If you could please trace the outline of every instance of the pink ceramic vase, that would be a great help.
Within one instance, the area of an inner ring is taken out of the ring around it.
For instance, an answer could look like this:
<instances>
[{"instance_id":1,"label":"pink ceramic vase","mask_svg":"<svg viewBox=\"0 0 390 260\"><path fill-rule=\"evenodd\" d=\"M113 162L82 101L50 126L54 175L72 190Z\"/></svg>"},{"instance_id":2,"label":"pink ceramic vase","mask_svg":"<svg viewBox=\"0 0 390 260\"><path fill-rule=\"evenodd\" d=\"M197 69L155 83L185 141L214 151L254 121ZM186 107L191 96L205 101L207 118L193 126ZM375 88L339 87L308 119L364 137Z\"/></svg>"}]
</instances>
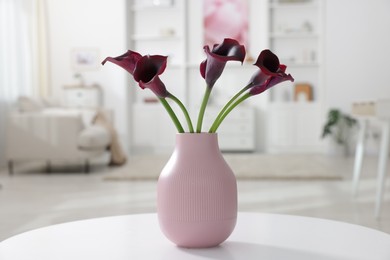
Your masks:
<instances>
[{"instance_id":1,"label":"pink ceramic vase","mask_svg":"<svg viewBox=\"0 0 390 260\"><path fill-rule=\"evenodd\" d=\"M218 245L227 239L234 229L237 217L237 184L235 176L231 169L224 159L219 149L217 134L213 133L185 133L176 135L176 144L173 154L159 176L157 191L157 209L160 228L167 238L180 247L197 248L213 247Z\"/></svg>"}]
</instances>

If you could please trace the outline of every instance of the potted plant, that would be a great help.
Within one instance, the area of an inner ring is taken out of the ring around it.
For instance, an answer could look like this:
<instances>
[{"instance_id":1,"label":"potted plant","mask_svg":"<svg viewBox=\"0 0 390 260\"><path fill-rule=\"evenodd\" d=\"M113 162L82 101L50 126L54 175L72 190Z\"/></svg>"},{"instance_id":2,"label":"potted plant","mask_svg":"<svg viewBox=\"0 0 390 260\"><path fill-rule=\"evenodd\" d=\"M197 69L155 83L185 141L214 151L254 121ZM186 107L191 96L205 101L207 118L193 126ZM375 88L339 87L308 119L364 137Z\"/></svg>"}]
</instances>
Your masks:
<instances>
[{"instance_id":1,"label":"potted plant","mask_svg":"<svg viewBox=\"0 0 390 260\"><path fill-rule=\"evenodd\" d=\"M160 77L167 65L167 57L159 55L144 55L130 50L118 57L107 57L103 62L111 62L121 67L130 73L141 89L150 89L157 97L170 116L178 132L174 152L160 174L157 185L157 213L161 230L170 240L179 246L200 248L216 246L224 241L231 233L235 227L237 216L237 184L234 174L225 161L218 147L217 130L228 114L237 106L250 97L255 96L284 81L294 81L293 77L286 73L287 66L280 63L278 57L269 50L263 50L254 64L255 72L246 85L226 103L207 132L202 128L202 124L208 101L216 82L223 72L227 61L237 61L243 63L246 54L245 47L235 40L227 38L220 44L215 44L211 49L208 45L204 47L206 58L200 65L200 74L206 83L205 93L200 108L196 125L193 124L185 105L166 88ZM184 115L187 123L187 131L176 115L168 100L177 105Z\"/></svg>"},{"instance_id":2,"label":"potted plant","mask_svg":"<svg viewBox=\"0 0 390 260\"><path fill-rule=\"evenodd\" d=\"M342 149L342 152L346 157L349 153L349 148L351 135L353 130L358 124L357 120L347 114L343 113L342 111L338 109L333 108L328 111L327 120L323 127L322 138L330 137L334 144L335 144Z\"/></svg>"}]
</instances>

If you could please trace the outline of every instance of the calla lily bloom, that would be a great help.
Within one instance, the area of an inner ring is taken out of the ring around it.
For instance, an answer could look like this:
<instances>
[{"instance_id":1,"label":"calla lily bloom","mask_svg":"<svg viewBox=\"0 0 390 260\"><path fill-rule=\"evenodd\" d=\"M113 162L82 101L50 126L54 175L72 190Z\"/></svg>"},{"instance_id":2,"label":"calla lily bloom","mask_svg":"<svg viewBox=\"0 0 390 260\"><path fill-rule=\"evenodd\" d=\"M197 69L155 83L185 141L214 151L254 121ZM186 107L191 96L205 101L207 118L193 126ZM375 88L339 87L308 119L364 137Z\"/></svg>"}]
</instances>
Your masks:
<instances>
[{"instance_id":1,"label":"calla lily bloom","mask_svg":"<svg viewBox=\"0 0 390 260\"><path fill-rule=\"evenodd\" d=\"M267 81L270 77L275 76L283 76L285 72L281 70L279 60L277 56L269 50L263 50L258 57L258 58L254 65L258 67L259 69L252 77L249 83L250 87L256 87L261 85Z\"/></svg>"},{"instance_id":2,"label":"calla lily bloom","mask_svg":"<svg viewBox=\"0 0 390 260\"><path fill-rule=\"evenodd\" d=\"M142 58L142 55L136 52L129 50L127 52L120 56L114 58L112 57L107 57L102 63L103 66L107 61L109 61L121 67L127 71L128 71L132 76L137 62Z\"/></svg>"},{"instance_id":3,"label":"calla lily bloom","mask_svg":"<svg viewBox=\"0 0 390 260\"><path fill-rule=\"evenodd\" d=\"M215 44L210 52L209 46L204 47L207 57L200 65L200 71L202 76L206 82L208 87L212 87L221 75L227 62L232 60L239 61L243 62L246 54L244 46L239 44L237 40L225 38L222 44Z\"/></svg>"},{"instance_id":4,"label":"calla lily bloom","mask_svg":"<svg viewBox=\"0 0 390 260\"><path fill-rule=\"evenodd\" d=\"M261 93L265 91L275 85L287 80L294 81L294 78L289 74L285 74L286 66L279 63L279 60L277 56L269 50L263 50L259 55L257 60L254 65L256 65L259 69L254 74L251 78L248 84L233 97L223 108L218 115L216 119L210 128L209 132L216 132L219 126L227 115L238 105L250 97Z\"/></svg>"},{"instance_id":5,"label":"calla lily bloom","mask_svg":"<svg viewBox=\"0 0 390 260\"><path fill-rule=\"evenodd\" d=\"M107 60L121 67L130 73L142 89L148 88L157 96L167 111L176 127L179 133L183 133L184 131L177 117L167 101L164 99L168 97L174 100L180 107L185 115L189 127L189 131L193 133L193 127L188 112L180 100L170 93L167 90L164 84L159 77L165 70L167 65L167 57L159 55L149 55L143 56L135 51L128 50L126 53L115 58L112 57L108 57L102 62L103 66Z\"/></svg>"},{"instance_id":6,"label":"calla lily bloom","mask_svg":"<svg viewBox=\"0 0 390 260\"><path fill-rule=\"evenodd\" d=\"M164 84L160 79L159 76L164 72L167 64L167 57L159 55L147 55L139 59L135 67L133 76L136 82L137 81L142 89L148 88L155 94L159 97L164 98L170 95L166 88Z\"/></svg>"},{"instance_id":7,"label":"calla lily bloom","mask_svg":"<svg viewBox=\"0 0 390 260\"><path fill-rule=\"evenodd\" d=\"M144 56L134 51L129 50L124 54L114 58L108 57L102 62L103 66L107 60L121 67L130 73L139 84L142 89L148 88L152 91L159 97L166 98L169 94L165 86L158 76L162 74L166 68L167 60L167 56L155 55L148 55Z\"/></svg>"},{"instance_id":8,"label":"calla lily bloom","mask_svg":"<svg viewBox=\"0 0 390 260\"><path fill-rule=\"evenodd\" d=\"M253 86L249 91L250 95L255 95L259 94L276 85L280 83L288 80L292 82L294 82L294 78L289 74L285 74L286 66L282 64L279 67L278 71L274 76L270 76L264 83Z\"/></svg>"}]
</instances>

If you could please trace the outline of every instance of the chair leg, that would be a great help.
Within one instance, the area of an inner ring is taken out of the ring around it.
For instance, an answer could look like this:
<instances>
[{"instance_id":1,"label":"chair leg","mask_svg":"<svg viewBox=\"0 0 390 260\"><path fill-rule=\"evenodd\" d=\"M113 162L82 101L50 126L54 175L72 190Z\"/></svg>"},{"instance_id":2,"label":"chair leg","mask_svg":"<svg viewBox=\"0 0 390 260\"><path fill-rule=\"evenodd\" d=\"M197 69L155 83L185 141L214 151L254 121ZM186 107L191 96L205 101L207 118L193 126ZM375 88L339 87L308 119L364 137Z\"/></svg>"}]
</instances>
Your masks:
<instances>
[{"instance_id":1,"label":"chair leg","mask_svg":"<svg viewBox=\"0 0 390 260\"><path fill-rule=\"evenodd\" d=\"M377 187L376 203L375 210L375 218L379 218L381 211L381 206L383 198L384 187L385 183L387 168L387 162L388 158L390 139L390 120L388 120L383 123L382 132L382 137L379 154L378 172Z\"/></svg>"},{"instance_id":2,"label":"chair leg","mask_svg":"<svg viewBox=\"0 0 390 260\"><path fill-rule=\"evenodd\" d=\"M46 171L47 173L51 173L52 172L51 161L49 160L47 161L46 162Z\"/></svg>"},{"instance_id":3,"label":"chair leg","mask_svg":"<svg viewBox=\"0 0 390 260\"><path fill-rule=\"evenodd\" d=\"M13 162L14 161L10 160L8 162L8 169L9 175L13 175L14 173L13 169L14 167Z\"/></svg>"},{"instance_id":4,"label":"chair leg","mask_svg":"<svg viewBox=\"0 0 390 260\"><path fill-rule=\"evenodd\" d=\"M88 159L86 159L84 163L84 171L85 173L89 173L90 171L90 164Z\"/></svg>"},{"instance_id":5,"label":"chair leg","mask_svg":"<svg viewBox=\"0 0 390 260\"><path fill-rule=\"evenodd\" d=\"M358 185L361 173L364 154L365 145L366 133L368 125L368 120L363 120L361 123L361 129L360 129L357 143L356 147L354 164L353 181L353 196L356 196L357 194L358 189Z\"/></svg>"}]
</instances>

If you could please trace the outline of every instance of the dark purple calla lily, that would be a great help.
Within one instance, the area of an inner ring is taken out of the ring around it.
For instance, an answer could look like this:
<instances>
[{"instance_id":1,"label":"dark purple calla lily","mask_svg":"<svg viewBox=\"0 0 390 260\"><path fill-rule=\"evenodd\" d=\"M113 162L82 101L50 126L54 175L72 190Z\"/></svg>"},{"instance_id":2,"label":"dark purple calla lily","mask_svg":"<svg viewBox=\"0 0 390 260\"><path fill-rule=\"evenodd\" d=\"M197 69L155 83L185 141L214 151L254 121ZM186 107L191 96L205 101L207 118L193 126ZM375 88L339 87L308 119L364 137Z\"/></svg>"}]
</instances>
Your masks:
<instances>
[{"instance_id":1,"label":"dark purple calla lily","mask_svg":"<svg viewBox=\"0 0 390 260\"><path fill-rule=\"evenodd\" d=\"M147 55L143 56L136 52L129 50L124 54L114 58L108 57L102 62L103 66L107 60L121 67L130 73L139 84L142 89L148 88L158 96L164 98L168 96L169 92L167 91L165 86L159 77L165 70L167 65L167 57L159 55Z\"/></svg>"},{"instance_id":2,"label":"dark purple calla lily","mask_svg":"<svg viewBox=\"0 0 390 260\"><path fill-rule=\"evenodd\" d=\"M159 77L165 70L167 63L167 57L159 55L146 55L141 58L137 63L134 72L134 78L139 84L142 89L148 88L159 97L166 98L169 94L164 84Z\"/></svg>"},{"instance_id":3,"label":"dark purple calla lily","mask_svg":"<svg viewBox=\"0 0 390 260\"><path fill-rule=\"evenodd\" d=\"M170 93L167 90L164 84L161 80L159 76L155 75L150 81L146 82L141 81L139 82L139 86L143 89L147 88L151 90L157 97L163 98L168 97Z\"/></svg>"},{"instance_id":4,"label":"dark purple calla lily","mask_svg":"<svg viewBox=\"0 0 390 260\"><path fill-rule=\"evenodd\" d=\"M142 57L142 55L136 52L129 50L127 52L120 56L116 57L108 57L102 62L102 66L103 65L108 61L113 63L121 67L127 71L132 75L133 75L136 64Z\"/></svg>"},{"instance_id":5,"label":"dark purple calla lily","mask_svg":"<svg viewBox=\"0 0 390 260\"><path fill-rule=\"evenodd\" d=\"M209 46L203 46L207 56L206 60L203 61L200 66L200 72L202 76L205 80L208 87L212 87L221 75L227 62L232 60L239 61L243 62L246 54L244 46L239 44L237 40L226 38L222 44L218 44L214 45L211 52Z\"/></svg>"},{"instance_id":6,"label":"dark purple calla lily","mask_svg":"<svg viewBox=\"0 0 390 260\"><path fill-rule=\"evenodd\" d=\"M255 72L251 79L250 80L249 85L252 87L256 87L261 85L267 81L270 77L275 76L279 76L277 75L283 76L284 71L283 73L280 69L280 65L278 57L273 53L269 50L263 50L258 57L257 61L253 64L259 68L259 70Z\"/></svg>"},{"instance_id":7,"label":"dark purple calla lily","mask_svg":"<svg viewBox=\"0 0 390 260\"><path fill-rule=\"evenodd\" d=\"M282 82L290 80L292 82L294 82L294 78L289 74L286 74L285 71L287 67L285 65L281 64L280 64L276 74L274 72L274 76L270 76L266 81L261 84L254 85L249 91L250 95L255 95L259 94L276 85Z\"/></svg>"}]
</instances>

